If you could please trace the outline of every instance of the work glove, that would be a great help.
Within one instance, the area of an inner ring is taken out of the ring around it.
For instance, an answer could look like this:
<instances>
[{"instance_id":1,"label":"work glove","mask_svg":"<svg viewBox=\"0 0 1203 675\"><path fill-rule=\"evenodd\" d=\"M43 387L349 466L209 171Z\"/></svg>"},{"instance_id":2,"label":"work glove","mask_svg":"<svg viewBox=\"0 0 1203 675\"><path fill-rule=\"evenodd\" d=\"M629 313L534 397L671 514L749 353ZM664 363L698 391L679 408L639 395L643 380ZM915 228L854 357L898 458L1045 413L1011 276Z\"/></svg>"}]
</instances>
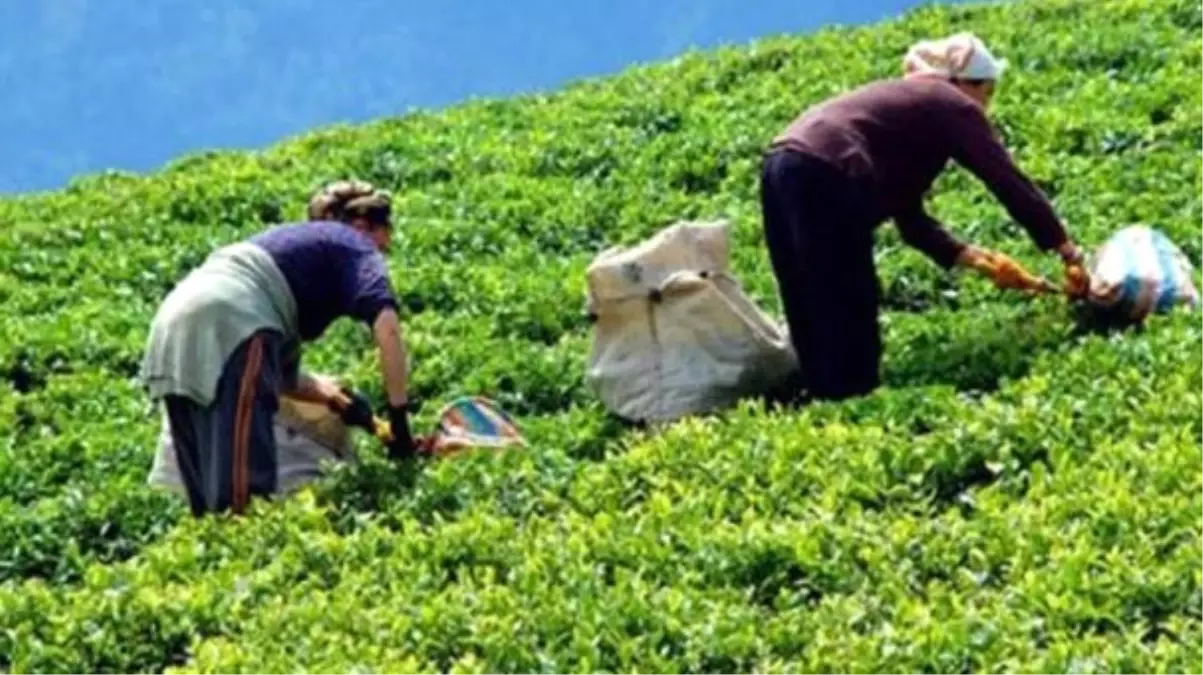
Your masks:
<instances>
[{"instance_id":1,"label":"work glove","mask_svg":"<svg viewBox=\"0 0 1203 675\"><path fill-rule=\"evenodd\" d=\"M1048 291L1058 291L1051 282L1033 275L1024 268L1016 261L1005 254L976 247L967 247L959 259L962 265L974 269L990 279L997 288L1005 290Z\"/></svg>"},{"instance_id":2,"label":"work glove","mask_svg":"<svg viewBox=\"0 0 1203 675\"><path fill-rule=\"evenodd\" d=\"M360 427L369 430L373 430L374 420L373 411L370 402L365 396L346 387L341 387L340 392L342 396L335 399L331 406L340 416L343 422L349 426Z\"/></svg>"},{"instance_id":3,"label":"work glove","mask_svg":"<svg viewBox=\"0 0 1203 675\"><path fill-rule=\"evenodd\" d=\"M387 444L388 451L390 459L399 460L412 458L420 448L412 437L408 422L408 404L403 404L399 406L388 406L388 418L392 438Z\"/></svg>"},{"instance_id":4,"label":"work glove","mask_svg":"<svg viewBox=\"0 0 1203 675\"><path fill-rule=\"evenodd\" d=\"M1077 246L1071 243L1067 243L1057 251L1062 259L1065 278L1065 293L1072 298L1084 298L1090 291L1090 278L1085 266L1085 257Z\"/></svg>"}]
</instances>

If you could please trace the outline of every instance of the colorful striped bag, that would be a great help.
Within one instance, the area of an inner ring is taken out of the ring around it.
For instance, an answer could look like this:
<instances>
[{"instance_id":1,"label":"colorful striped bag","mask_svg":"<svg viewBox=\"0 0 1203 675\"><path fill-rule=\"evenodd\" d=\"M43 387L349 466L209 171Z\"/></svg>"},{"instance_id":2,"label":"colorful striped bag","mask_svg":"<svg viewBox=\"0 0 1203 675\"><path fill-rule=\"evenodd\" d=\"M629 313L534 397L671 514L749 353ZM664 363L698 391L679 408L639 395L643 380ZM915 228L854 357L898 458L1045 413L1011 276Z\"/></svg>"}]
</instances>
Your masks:
<instances>
[{"instance_id":1,"label":"colorful striped bag","mask_svg":"<svg viewBox=\"0 0 1203 675\"><path fill-rule=\"evenodd\" d=\"M429 438L428 452L434 455L443 455L468 448L481 447L497 448L514 445L525 445L525 440L514 421L492 401L484 397L472 396L455 399L441 410L433 433Z\"/></svg>"},{"instance_id":2,"label":"colorful striped bag","mask_svg":"<svg viewBox=\"0 0 1203 675\"><path fill-rule=\"evenodd\" d=\"M1193 278L1193 269L1188 259L1163 233L1147 226L1138 225L1125 228L1113 235L1095 254L1091 270L1090 304L1095 312L1111 319L1141 322L1151 313L1164 313L1181 306L1198 308L1199 299Z\"/></svg>"}]
</instances>

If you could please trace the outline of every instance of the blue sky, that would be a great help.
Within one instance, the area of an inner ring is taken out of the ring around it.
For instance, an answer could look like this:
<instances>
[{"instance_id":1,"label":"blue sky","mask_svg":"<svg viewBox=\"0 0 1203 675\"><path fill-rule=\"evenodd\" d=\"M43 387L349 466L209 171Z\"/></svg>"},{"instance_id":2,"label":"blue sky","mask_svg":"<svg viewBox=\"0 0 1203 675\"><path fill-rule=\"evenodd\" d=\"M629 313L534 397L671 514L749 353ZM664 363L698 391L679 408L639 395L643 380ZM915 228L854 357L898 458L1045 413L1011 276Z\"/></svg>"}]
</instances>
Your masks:
<instances>
[{"instance_id":1,"label":"blue sky","mask_svg":"<svg viewBox=\"0 0 1203 675\"><path fill-rule=\"evenodd\" d=\"M919 0L453 0L422 3L407 0L5 0L0 3L0 80L6 83L5 103L0 108L0 193L56 189L76 175L111 168L144 172L186 153L209 148L254 148L321 125L401 114L409 107L442 107L473 96L491 97L556 87L570 80L615 72L633 63L666 59L689 48L741 42L770 34L806 32L826 24L877 21L923 3Z\"/></svg>"}]
</instances>

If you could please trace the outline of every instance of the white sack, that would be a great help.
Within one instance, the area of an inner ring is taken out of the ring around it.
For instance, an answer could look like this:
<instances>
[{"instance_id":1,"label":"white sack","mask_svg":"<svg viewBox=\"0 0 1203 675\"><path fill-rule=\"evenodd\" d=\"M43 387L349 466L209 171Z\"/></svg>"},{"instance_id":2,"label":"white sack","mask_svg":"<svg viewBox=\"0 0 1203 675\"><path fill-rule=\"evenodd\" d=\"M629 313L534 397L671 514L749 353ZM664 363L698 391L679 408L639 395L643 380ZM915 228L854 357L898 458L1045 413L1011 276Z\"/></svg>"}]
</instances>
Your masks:
<instances>
[{"instance_id":1,"label":"white sack","mask_svg":"<svg viewBox=\"0 0 1203 675\"><path fill-rule=\"evenodd\" d=\"M678 222L633 248L612 247L598 255L587 270L587 307L595 321L586 379L610 411L632 421L663 422L732 405L741 397L765 393L793 374L799 365L784 327L774 322L749 299L729 272L728 222Z\"/></svg>"},{"instance_id":2,"label":"white sack","mask_svg":"<svg viewBox=\"0 0 1203 675\"><path fill-rule=\"evenodd\" d=\"M278 494L290 493L319 478L328 462L354 462L350 431L338 416L323 405L281 397L279 410L274 421L273 428L278 451ZM164 410L157 453L147 481L150 485L171 490L186 498L187 494L178 469L177 459L166 415Z\"/></svg>"}]
</instances>

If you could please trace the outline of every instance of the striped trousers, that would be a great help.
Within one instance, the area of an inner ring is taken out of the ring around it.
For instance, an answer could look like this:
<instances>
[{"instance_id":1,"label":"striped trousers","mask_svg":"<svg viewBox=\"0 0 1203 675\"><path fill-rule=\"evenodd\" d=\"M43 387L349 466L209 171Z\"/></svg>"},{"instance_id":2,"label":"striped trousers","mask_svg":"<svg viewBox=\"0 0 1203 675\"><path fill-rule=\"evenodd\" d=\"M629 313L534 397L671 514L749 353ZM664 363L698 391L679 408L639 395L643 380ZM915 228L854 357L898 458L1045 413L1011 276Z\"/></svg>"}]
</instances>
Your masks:
<instances>
[{"instance_id":1,"label":"striped trousers","mask_svg":"<svg viewBox=\"0 0 1203 675\"><path fill-rule=\"evenodd\" d=\"M229 357L220 376L215 399L205 407L186 397L167 396L165 404L181 477L186 487L193 516L230 511L236 514L244 513L252 495L270 497L276 490L278 460L272 423L279 404L280 371L282 335L262 330L244 341Z\"/></svg>"}]
</instances>

